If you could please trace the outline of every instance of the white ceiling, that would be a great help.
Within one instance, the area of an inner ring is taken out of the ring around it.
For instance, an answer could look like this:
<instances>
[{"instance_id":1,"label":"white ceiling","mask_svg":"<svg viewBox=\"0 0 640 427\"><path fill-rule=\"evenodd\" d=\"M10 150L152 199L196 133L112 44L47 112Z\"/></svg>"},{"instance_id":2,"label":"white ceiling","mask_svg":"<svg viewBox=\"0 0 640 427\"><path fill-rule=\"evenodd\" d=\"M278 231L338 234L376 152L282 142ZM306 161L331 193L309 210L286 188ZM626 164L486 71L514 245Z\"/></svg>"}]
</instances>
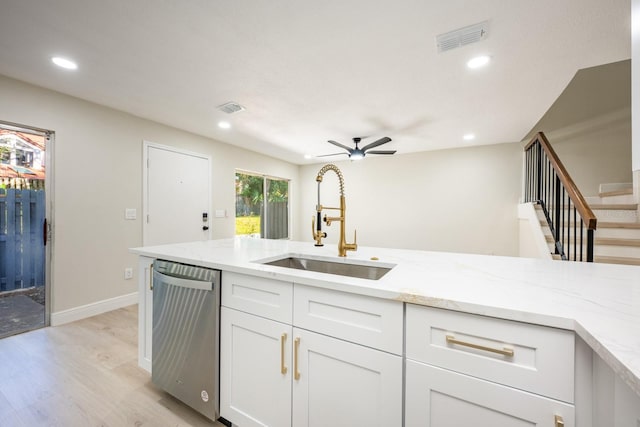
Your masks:
<instances>
[{"instance_id":1,"label":"white ceiling","mask_svg":"<svg viewBox=\"0 0 640 427\"><path fill-rule=\"evenodd\" d=\"M490 144L520 141L541 118L579 69L630 58L630 0L445 1L423 0L181 0L0 0L0 74L21 80L299 164L328 159L303 159L304 154L318 155L339 152L325 140L333 139L349 146L353 136L370 136L366 143L385 135L394 141L378 148L406 153L470 145L461 137L470 131L478 136L471 144ZM483 21L489 20L489 35L484 41L441 54L437 53L435 35ZM77 60L80 69L71 72L54 67L49 59L57 54ZM478 70L466 69L465 62L479 53L493 57L488 67ZM246 111L229 116L215 108L231 100L246 106ZM229 120L233 129L218 129L218 120Z\"/></svg>"}]
</instances>

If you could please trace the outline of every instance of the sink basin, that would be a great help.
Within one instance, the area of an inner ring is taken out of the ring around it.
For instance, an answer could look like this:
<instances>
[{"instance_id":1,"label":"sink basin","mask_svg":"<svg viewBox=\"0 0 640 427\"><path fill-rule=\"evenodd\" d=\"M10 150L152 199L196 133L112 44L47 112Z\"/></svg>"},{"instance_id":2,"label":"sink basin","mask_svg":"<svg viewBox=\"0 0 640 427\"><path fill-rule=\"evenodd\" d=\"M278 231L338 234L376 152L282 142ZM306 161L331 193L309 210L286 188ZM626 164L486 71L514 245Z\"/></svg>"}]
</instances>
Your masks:
<instances>
[{"instance_id":1,"label":"sink basin","mask_svg":"<svg viewBox=\"0 0 640 427\"><path fill-rule=\"evenodd\" d=\"M368 263L358 262L347 262L339 260L305 257L290 255L272 260L258 261L262 264L302 270L359 278L374 280L378 280L391 270L395 265L391 264L373 265Z\"/></svg>"}]
</instances>

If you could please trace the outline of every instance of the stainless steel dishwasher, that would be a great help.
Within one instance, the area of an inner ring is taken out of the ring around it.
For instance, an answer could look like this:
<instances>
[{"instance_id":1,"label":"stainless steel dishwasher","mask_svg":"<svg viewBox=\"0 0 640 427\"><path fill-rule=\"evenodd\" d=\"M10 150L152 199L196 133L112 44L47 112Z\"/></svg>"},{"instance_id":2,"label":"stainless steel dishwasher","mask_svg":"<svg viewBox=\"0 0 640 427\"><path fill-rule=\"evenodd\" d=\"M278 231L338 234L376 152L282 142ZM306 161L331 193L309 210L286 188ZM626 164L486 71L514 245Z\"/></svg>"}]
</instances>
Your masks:
<instances>
[{"instance_id":1,"label":"stainless steel dishwasher","mask_svg":"<svg viewBox=\"0 0 640 427\"><path fill-rule=\"evenodd\" d=\"M212 420L219 418L219 335L220 303L220 271L156 259L153 264L153 317L152 340L152 382L158 386Z\"/></svg>"}]
</instances>

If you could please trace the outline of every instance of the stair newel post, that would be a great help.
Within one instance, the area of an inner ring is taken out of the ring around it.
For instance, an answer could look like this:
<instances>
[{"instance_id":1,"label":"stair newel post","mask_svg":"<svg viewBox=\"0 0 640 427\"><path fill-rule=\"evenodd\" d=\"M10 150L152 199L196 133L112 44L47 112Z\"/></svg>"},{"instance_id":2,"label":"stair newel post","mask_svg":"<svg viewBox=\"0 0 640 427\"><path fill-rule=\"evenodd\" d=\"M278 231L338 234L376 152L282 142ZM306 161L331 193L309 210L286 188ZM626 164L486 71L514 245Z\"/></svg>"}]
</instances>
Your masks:
<instances>
[{"instance_id":1,"label":"stair newel post","mask_svg":"<svg viewBox=\"0 0 640 427\"><path fill-rule=\"evenodd\" d=\"M537 177L536 200L541 202L542 198L542 168L543 162L542 149L541 145L538 140L536 146L537 158L536 173Z\"/></svg>"},{"instance_id":2,"label":"stair newel post","mask_svg":"<svg viewBox=\"0 0 640 427\"><path fill-rule=\"evenodd\" d=\"M589 228L588 230L587 228L587 262L593 262L594 254L594 230Z\"/></svg>"},{"instance_id":3,"label":"stair newel post","mask_svg":"<svg viewBox=\"0 0 640 427\"><path fill-rule=\"evenodd\" d=\"M560 229L561 207L561 183L559 178L556 174L554 177L555 184L554 195L554 209L555 213L554 218L554 232L555 243L556 241L555 250L556 255L561 253L558 249L558 242L560 242Z\"/></svg>"},{"instance_id":4,"label":"stair newel post","mask_svg":"<svg viewBox=\"0 0 640 427\"><path fill-rule=\"evenodd\" d=\"M529 171L528 164L528 151L524 149L523 160L523 174L522 189L523 203L526 203L528 200L528 188L529 182L528 169Z\"/></svg>"}]
</instances>

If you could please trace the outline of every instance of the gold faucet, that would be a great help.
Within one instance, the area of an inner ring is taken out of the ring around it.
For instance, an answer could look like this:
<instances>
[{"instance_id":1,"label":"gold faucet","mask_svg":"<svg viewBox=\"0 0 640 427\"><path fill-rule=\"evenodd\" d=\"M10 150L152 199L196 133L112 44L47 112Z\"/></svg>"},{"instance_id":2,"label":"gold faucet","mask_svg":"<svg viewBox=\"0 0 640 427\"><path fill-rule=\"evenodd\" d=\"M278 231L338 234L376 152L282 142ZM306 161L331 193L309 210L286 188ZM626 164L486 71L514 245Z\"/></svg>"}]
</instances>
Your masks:
<instances>
[{"instance_id":1,"label":"gold faucet","mask_svg":"<svg viewBox=\"0 0 640 427\"><path fill-rule=\"evenodd\" d=\"M356 234L354 230L354 243L347 243L345 237L346 205L344 191L344 181L342 173L334 164L327 164L320 169L316 178L318 185L318 199L316 207L316 218L312 217L312 232L315 242L315 246L323 246L322 239L328 235L322 231L320 219L322 210L340 210L340 215L336 217L329 217L325 214L323 220L329 227L333 221L340 221L340 234L338 246L339 256L344 258L348 250L357 251ZM330 170L334 171L337 175L339 180L340 194L340 208L326 207L322 206L320 199L320 185L323 179L324 174Z\"/></svg>"}]
</instances>

